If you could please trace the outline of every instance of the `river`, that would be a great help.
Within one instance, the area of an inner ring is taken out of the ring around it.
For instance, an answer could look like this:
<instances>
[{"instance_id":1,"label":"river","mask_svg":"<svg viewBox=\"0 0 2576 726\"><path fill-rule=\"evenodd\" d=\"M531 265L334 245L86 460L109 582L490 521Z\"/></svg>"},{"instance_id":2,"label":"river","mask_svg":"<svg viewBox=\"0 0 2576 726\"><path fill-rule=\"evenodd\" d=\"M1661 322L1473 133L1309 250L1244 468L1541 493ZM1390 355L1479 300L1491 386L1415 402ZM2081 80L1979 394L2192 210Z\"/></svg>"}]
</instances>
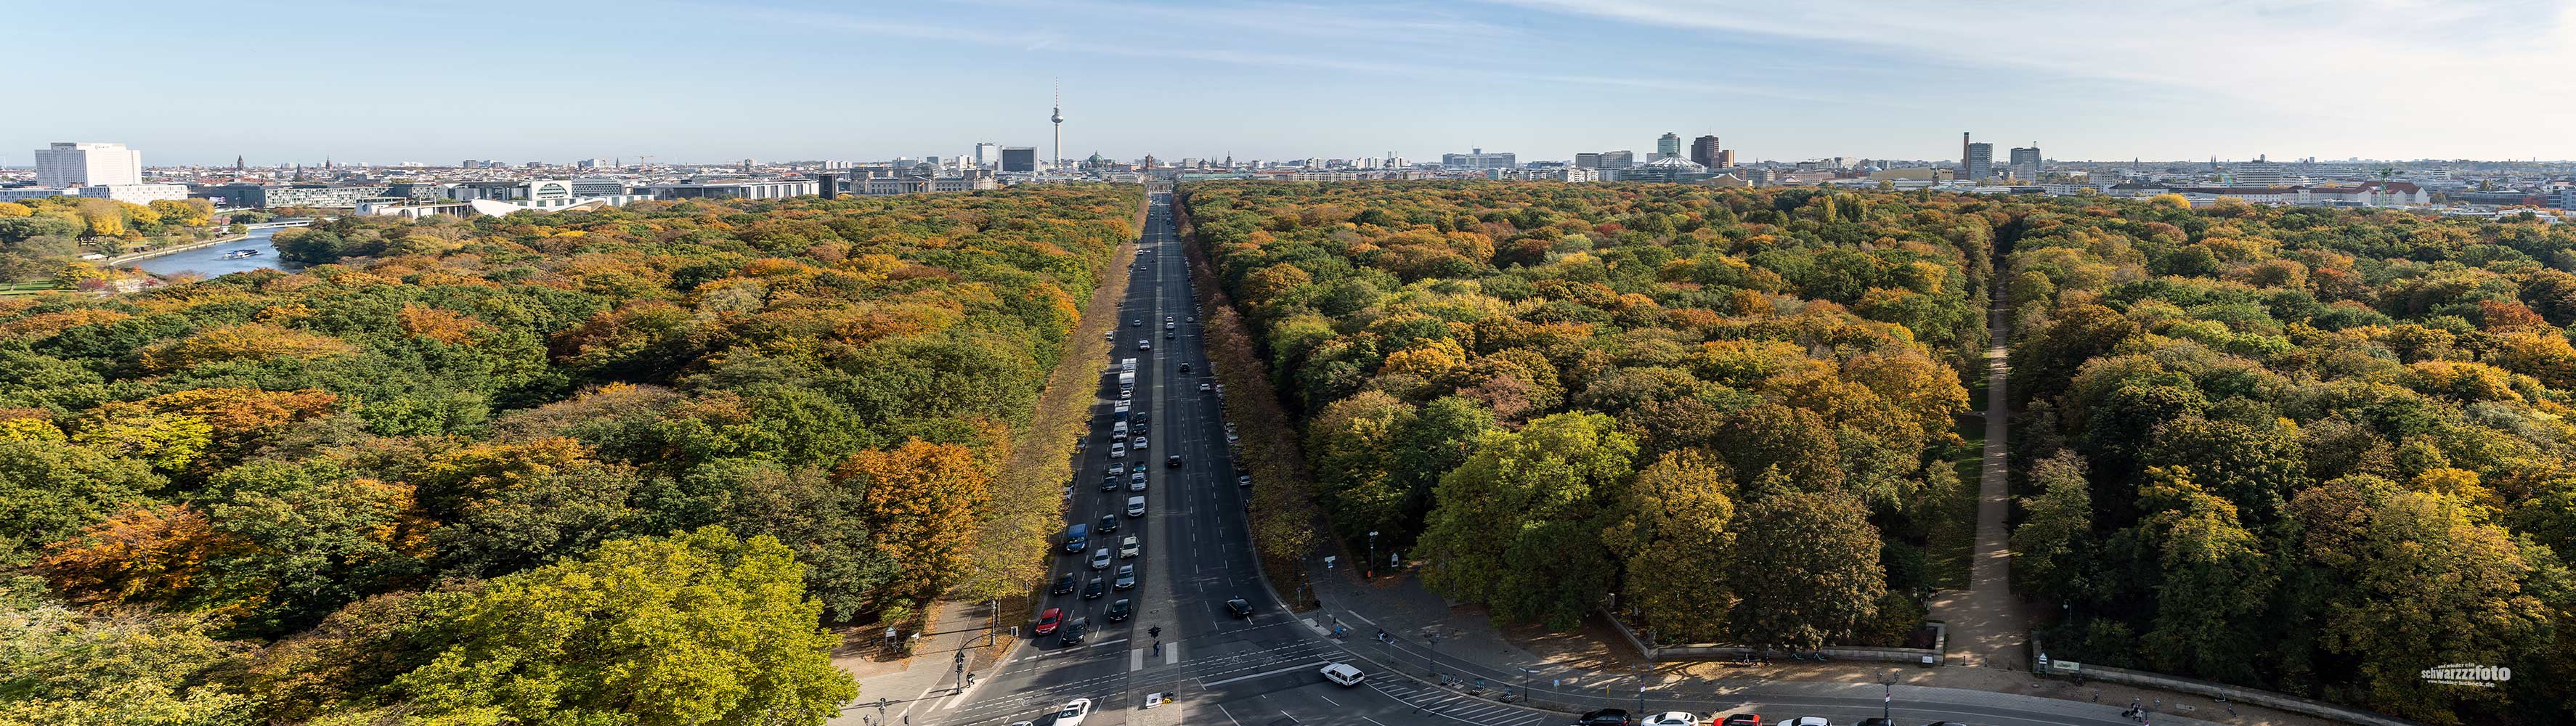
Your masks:
<instances>
[{"instance_id":1,"label":"river","mask_svg":"<svg viewBox=\"0 0 2576 726\"><path fill-rule=\"evenodd\" d=\"M152 273L166 275L182 272L194 272L209 278L236 272L243 272L266 268L292 271L302 269L300 265L279 260L270 238L278 228L251 230L248 238L207 247L138 260L130 264ZM243 249L257 250L259 255L238 259L224 259L226 252Z\"/></svg>"}]
</instances>

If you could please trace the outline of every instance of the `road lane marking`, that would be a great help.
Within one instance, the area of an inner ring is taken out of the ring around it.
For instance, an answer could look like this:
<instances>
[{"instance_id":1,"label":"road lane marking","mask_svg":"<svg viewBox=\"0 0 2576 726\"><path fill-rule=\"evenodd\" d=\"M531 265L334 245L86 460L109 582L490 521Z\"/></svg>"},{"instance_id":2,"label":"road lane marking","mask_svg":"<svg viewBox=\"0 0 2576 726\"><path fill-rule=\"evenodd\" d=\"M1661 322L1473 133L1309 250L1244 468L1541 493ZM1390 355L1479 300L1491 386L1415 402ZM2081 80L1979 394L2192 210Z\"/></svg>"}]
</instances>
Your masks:
<instances>
[{"instance_id":1,"label":"road lane marking","mask_svg":"<svg viewBox=\"0 0 2576 726\"><path fill-rule=\"evenodd\" d=\"M1319 699L1324 700L1328 703L1336 707L1341 706L1339 704L1328 697L1318 696Z\"/></svg>"},{"instance_id":2,"label":"road lane marking","mask_svg":"<svg viewBox=\"0 0 2576 726\"><path fill-rule=\"evenodd\" d=\"M1139 648L1137 649L1131 649L1130 668L1131 672L1144 669L1144 658L1146 649Z\"/></svg>"},{"instance_id":3,"label":"road lane marking","mask_svg":"<svg viewBox=\"0 0 2576 726\"><path fill-rule=\"evenodd\" d=\"M1203 682L1201 687L1213 687L1245 680L1292 672L1302 669L1320 667L1327 661L1315 661L1310 663L1292 666L1210 682Z\"/></svg>"},{"instance_id":4,"label":"road lane marking","mask_svg":"<svg viewBox=\"0 0 2576 726\"><path fill-rule=\"evenodd\" d=\"M1163 647L1163 656L1164 664L1169 665L1177 663L1179 656L1180 643L1176 642L1167 644Z\"/></svg>"},{"instance_id":5,"label":"road lane marking","mask_svg":"<svg viewBox=\"0 0 2576 726\"><path fill-rule=\"evenodd\" d=\"M1222 713L1236 726L1241 726L1241 722L1233 717L1221 704L1216 704Z\"/></svg>"}]
</instances>

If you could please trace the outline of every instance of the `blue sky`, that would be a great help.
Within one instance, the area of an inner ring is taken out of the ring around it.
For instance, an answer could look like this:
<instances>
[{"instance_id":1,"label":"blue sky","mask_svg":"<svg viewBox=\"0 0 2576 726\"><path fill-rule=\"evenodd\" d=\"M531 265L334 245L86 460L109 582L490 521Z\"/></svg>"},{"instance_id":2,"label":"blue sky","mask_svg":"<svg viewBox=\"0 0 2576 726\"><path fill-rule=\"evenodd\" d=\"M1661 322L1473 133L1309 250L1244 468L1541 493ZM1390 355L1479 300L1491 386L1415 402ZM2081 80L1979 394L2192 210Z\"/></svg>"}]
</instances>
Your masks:
<instances>
[{"instance_id":1,"label":"blue sky","mask_svg":"<svg viewBox=\"0 0 2576 726\"><path fill-rule=\"evenodd\" d=\"M1421 160L1475 146L1553 160L1584 150L1649 150L1660 133L1717 134L1744 158L1953 158L1961 130L2002 147L2038 143L2051 158L2576 158L2576 3L2403 0L2103 3L1630 0L1306 3L986 0L974 2L681 1L472 3L238 2L215 6L140 0L110 16L73 10L14 13L0 40L21 63L15 98L55 98L0 117L0 163L23 166L45 141L126 141L152 163L321 161L547 160L652 155L659 161L881 158L964 153L975 141L1046 146L1050 82L1063 83L1067 156L1288 158L1399 155Z\"/></svg>"}]
</instances>

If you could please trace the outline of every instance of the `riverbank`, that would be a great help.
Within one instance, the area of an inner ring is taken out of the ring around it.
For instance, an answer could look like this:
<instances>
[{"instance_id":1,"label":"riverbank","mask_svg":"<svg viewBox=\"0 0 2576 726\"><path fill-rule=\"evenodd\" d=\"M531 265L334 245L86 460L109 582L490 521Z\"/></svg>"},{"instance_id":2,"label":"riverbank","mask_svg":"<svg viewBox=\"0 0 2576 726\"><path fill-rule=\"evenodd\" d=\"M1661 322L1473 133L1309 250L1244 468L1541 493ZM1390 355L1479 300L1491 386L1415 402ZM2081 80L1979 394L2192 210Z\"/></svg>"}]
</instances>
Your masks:
<instances>
[{"instance_id":1,"label":"riverbank","mask_svg":"<svg viewBox=\"0 0 2576 726\"><path fill-rule=\"evenodd\" d=\"M106 260L104 264L112 266L125 264L147 259L245 240L254 235L244 234L201 242L121 256Z\"/></svg>"}]
</instances>

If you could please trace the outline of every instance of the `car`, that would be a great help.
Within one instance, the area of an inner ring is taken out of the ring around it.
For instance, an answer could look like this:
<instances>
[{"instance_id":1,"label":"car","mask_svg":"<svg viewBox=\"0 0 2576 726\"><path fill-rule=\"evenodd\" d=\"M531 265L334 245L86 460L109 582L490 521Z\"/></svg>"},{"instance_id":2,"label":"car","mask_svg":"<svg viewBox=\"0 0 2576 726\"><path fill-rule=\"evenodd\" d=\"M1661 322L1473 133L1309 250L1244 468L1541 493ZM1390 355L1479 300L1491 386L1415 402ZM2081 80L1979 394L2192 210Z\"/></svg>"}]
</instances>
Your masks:
<instances>
[{"instance_id":1,"label":"car","mask_svg":"<svg viewBox=\"0 0 2576 726\"><path fill-rule=\"evenodd\" d=\"M1147 475L1141 472L1132 473L1128 482L1128 487L1130 491L1146 491L1148 484Z\"/></svg>"},{"instance_id":2,"label":"car","mask_svg":"<svg viewBox=\"0 0 2576 726\"><path fill-rule=\"evenodd\" d=\"M1198 385L1197 390L1204 392L1212 390L1212 385L1209 383L1203 382Z\"/></svg>"},{"instance_id":3,"label":"car","mask_svg":"<svg viewBox=\"0 0 2576 726\"><path fill-rule=\"evenodd\" d=\"M1235 597L1225 601L1225 607L1229 613L1236 617L1243 618L1249 618L1253 613L1253 607L1247 599L1240 597Z\"/></svg>"},{"instance_id":4,"label":"car","mask_svg":"<svg viewBox=\"0 0 2576 726\"><path fill-rule=\"evenodd\" d=\"M1140 424L1150 421L1151 417L1149 412L1139 411L1134 413L1133 420Z\"/></svg>"},{"instance_id":5,"label":"car","mask_svg":"<svg viewBox=\"0 0 2576 726\"><path fill-rule=\"evenodd\" d=\"M1860 721L1856 726L1894 726L1893 720L1886 718L1868 718Z\"/></svg>"},{"instance_id":6,"label":"car","mask_svg":"<svg viewBox=\"0 0 2576 726\"><path fill-rule=\"evenodd\" d=\"M1164 335L1165 339L1172 339L1176 338L1176 333L1172 331L1167 330Z\"/></svg>"},{"instance_id":7,"label":"car","mask_svg":"<svg viewBox=\"0 0 2576 726\"><path fill-rule=\"evenodd\" d=\"M1109 567L1111 559L1110 551L1106 546L1095 550L1089 562L1092 570L1103 570Z\"/></svg>"},{"instance_id":8,"label":"car","mask_svg":"<svg viewBox=\"0 0 2576 726\"><path fill-rule=\"evenodd\" d=\"M1183 362L1178 365L1177 372L1185 373L1192 372L1191 363Z\"/></svg>"},{"instance_id":9,"label":"car","mask_svg":"<svg viewBox=\"0 0 2576 726\"><path fill-rule=\"evenodd\" d=\"M1083 599L1096 599L1102 596L1105 592L1105 586L1104 581L1100 578L1092 578L1086 586L1082 595Z\"/></svg>"},{"instance_id":10,"label":"car","mask_svg":"<svg viewBox=\"0 0 2576 726\"><path fill-rule=\"evenodd\" d=\"M1143 461L1135 461L1130 469L1131 473L1143 473L1149 469Z\"/></svg>"},{"instance_id":11,"label":"car","mask_svg":"<svg viewBox=\"0 0 2576 726\"><path fill-rule=\"evenodd\" d=\"M1775 726L1831 726L1827 718L1810 716L1808 717L1798 717L1777 723Z\"/></svg>"},{"instance_id":12,"label":"car","mask_svg":"<svg viewBox=\"0 0 2576 726\"><path fill-rule=\"evenodd\" d=\"M1089 627L1088 618L1076 618L1064 627L1060 635L1061 645L1069 647L1081 645Z\"/></svg>"},{"instance_id":13,"label":"car","mask_svg":"<svg viewBox=\"0 0 2576 726\"><path fill-rule=\"evenodd\" d=\"M1076 586L1076 576L1070 572L1060 575L1050 590L1051 594L1059 595L1072 593Z\"/></svg>"},{"instance_id":14,"label":"car","mask_svg":"<svg viewBox=\"0 0 2576 726\"><path fill-rule=\"evenodd\" d=\"M1104 478L1100 491L1107 492L1115 491L1121 482L1120 476L1114 474L1110 474Z\"/></svg>"},{"instance_id":15,"label":"car","mask_svg":"<svg viewBox=\"0 0 2576 726\"><path fill-rule=\"evenodd\" d=\"M1126 446L1122 443L1113 442L1110 453L1110 457L1114 459L1124 459L1126 455Z\"/></svg>"},{"instance_id":16,"label":"car","mask_svg":"<svg viewBox=\"0 0 2576 726\"><path fill-rule=\"evenodd\" d=\"M1165 327L1166 331L1175 329L1176 324L1168 321L1165 323Z\"/></svg>"},{"instance_id":17,"label":"car","mask_svg":"<svg viewBox=\"0 0 2576 726\"><path fill-rule=\"evenodd\" d=\"M1126 511L1126 517L1143 517L1146 512L1146 501L1144 496L1132 496L1127 500Z\"/></svg>"},{"instance_id":18,"label":"car","mask_svg":"<svg viewBox=\"0 0 2576 726\"><path fill-rule=\"evenodd\" d=\"M1091 712L1093 704L1092 700L1087 698L1078 698L1068 701L1055 715L1054 726L1080 726Z\"/></svg>"},{"instance_id":19,"label":"car","mask_svg":"<svg viewBox=\"0 0 2576 726\"><path fill-rule=\"evenodd\" d=\"M1122 559L1138 557L1141 553L1141 544L1139 538L1133 534L1121 539L1119 551ZM1070 590L1069 583L1071 577L1069 573L1066 577L1067 592Z\"/></svg>"},{"instance_id":20,"label":"car","mask_svg":"<svg viewBox=\"0 0 2576 726\"><path fill-rule=\"evenodd\" d=\"M1088 545L1088 526L1084 524L1075 524L1068 527L1065 532L1063 548L1066 553L1078 553Z\"/></svg>"},{"instance_id":21,"label":"car","mask_svg":"<svg viewBox=\"0 0 2576 726\"><path fill-rule=\"evenodd\" d=\"M1357 686L1365 680L1365 674L1353 665L1337 662L1325 665L1319 669L1319 674L1328 681L1344 687L1350 687Z\"/></svg>"},{"instance_id":22,"label":"car","mask_svg":"<svg viewBox=\"0 0 2576 726\"><path fill-rule=\"evenodd\" d=\"M1179 468L1183 466L1183 457L1179 455L1169 455L1166 460L1166 468Z\"/></svg>"},{"instance_id":23,"label":"car","mask_svg":"<svg viewBox=\"0 0 2576 726\"><path fill-rule=\"evenodd\" d=\"M1121 389L1119 392L1119 398L1123 401L1132 399L1134 395L1133 389Z\"/></svg>"},{"instance_id":24,"label":"car","mask_svg":"<svg viewBox=\"0 0 2576 726\"><path fill-rule=\"evenodd\" d=\"M1134 565L1122 565L1117 569L1115 579L1112 587L1117 590L1125 590L1134 588L1137 583L1137 577Z\"/></svg>"},{"instance_id":25,"label":"car","mask_svg":"<svg viewBox=\"0 0 2576 726\"><path fill-rule=\"evenodd\" d=\"M1094 531L1104 534L1113 533L1120 527L1118 518L1112 515L1103 515L1099 524Z\"/></svg>"},{"instance_id":26,"label":"car","mask_svg":"<svg viewBox=\"0 0 2576 726\"><path fill-rule=\"evenodd\" d=\"M1639 726L1699 726L1699 720L1697 716L1691 713L1682 711L1669 711L1648 716L1639 722Z\"/></svg>"},{"instance_id":27,"label":"car","mask_svg":"<svg viewBox=\"0 0 2576 726\"><path fill-rule=\"evenodd\" d=\"M1174 316L1168 315L1164 318L1167 325L1173 324Z\"/></svg>"},{"instance_id":28,"label":"car","mask_svg":"<svg viewBox=\"0 0 2576 726\"><path fill-rule=\"evenodd\" d=\"M1142 451L1147 449L1149 444L1147 438L1141 435L1134 437L1131 449Z\"/></svg>"},{"instance_id":29,"label":"car","mask_svg":"<svg viewBox=\"0 0 2576 726\"><path fill-rule=\"evenodd\" d=\"M1054 634L1062 622L1062 608L1050 608L1043 612L1035 627L1033 632L1038 635Z\"/></svg>"},{"instance_id":30,"label":"car","mask_svg":"<svg viewBox=\"0 0 2576 726\"><path fill-rule=\"evenodd\" d=\"M1114 340L1115 336L1115 331L1104 331L1104 339L1109 340Z\"/></svg>"},{"instance_id":31,"label":"car","mask_svg":"<svg viewBox=\"0 0 2576 726\"><path fill-rule=\"evenodd\" d=\"M1964 723L1951 721L1938 721L1928 723L1924 726L1970 726Z\"/></svg>"},{"instance_id":32,"label":"car","mask_svg":"<svg viewBox=\"0 0 2576 726\"><path fill-rule=\"evenodd\" d=\"M1762 720L1759 715L1741 713L1726 715L1721 721L1721 726L1762 726Z\"/></svg>"},{"instance_id":33,"label":"car","mask_svg":"<svg viewBox=\"0 0 2576 726\"><path fill-rule=\"evenodd\" d=\"M1248 475L1239 475L1237 478L1237 483L1239 487L1248 487L1252 486L1252 478Z\"/></svg>"},{"instance_id":34,"label":"car","mask_svg":"<svg viewBox=\"0 0 2576 726\"><path fill-rule=\"evenodd\" d=\"M1133 427L1132 432L1137 435L1142 435L1147 433L1147 425L1141 421Z\"/></svg>"},{"instance_id":35,"label":"car","mask_svg":"<svg viewBox=\"0 0 2576 726\"><path fill-rule=\"evenodd\" d=\"M1628 712L1622 709L1612 708L1604 708L1588 712L1576 721L1577 726L1627 726L1630 722Z\"/></svg>"},{"instance_id":36,"label":"car","mask_svg":"<svg viewBox=\"0 0 2576 726\"><path fill-rule=\"evenodd\" d=\"M1143 321L1140 319L1134 319L1130 323L1131 327L1141 327Z\"/></svg>"},{"instance_id":37,"label":"car","mask_svg":"<svg viewBox=\"0 0 2576 726\"><path fill-rule=\"evenodd\" d=\"M1137 342L1137 349L1140 351L1147 351L1151 350L1151 345L1150 340L1144 339L1139 339Z\"/></svg>"},{"instance_id":38,"label":"car","mask_svg":"<svg viewBox=\"0 0 2576 726\"><path fill-rule=\"evenodd\" d=\"M1017 721L1009 724L1006 726L1034 726L1034 722L1028 721Z\"/></svg>"},{"instance_id":39,"label":"car","mask_svg":"<svg viewBox=\"0 0 2576 726\"><path fill-rule=\"evenodd\" d=\"M1188 320L1186 321L1194 323L1195 321L1195 317L1193 316L1186 319Z\"/></svg>"},{"instance_id":40,"label":"car","mask_svg":"<svg viewBox=\"0 0 2576 726\"><path fill-rule=\"evenodd\" d=\"M1106 612L1104 617L1109 622L1113 623L1126 621L1132 616L1133 608L1130 600L1122 598L1113 602Z\"/></svg>"}]
</instances>

